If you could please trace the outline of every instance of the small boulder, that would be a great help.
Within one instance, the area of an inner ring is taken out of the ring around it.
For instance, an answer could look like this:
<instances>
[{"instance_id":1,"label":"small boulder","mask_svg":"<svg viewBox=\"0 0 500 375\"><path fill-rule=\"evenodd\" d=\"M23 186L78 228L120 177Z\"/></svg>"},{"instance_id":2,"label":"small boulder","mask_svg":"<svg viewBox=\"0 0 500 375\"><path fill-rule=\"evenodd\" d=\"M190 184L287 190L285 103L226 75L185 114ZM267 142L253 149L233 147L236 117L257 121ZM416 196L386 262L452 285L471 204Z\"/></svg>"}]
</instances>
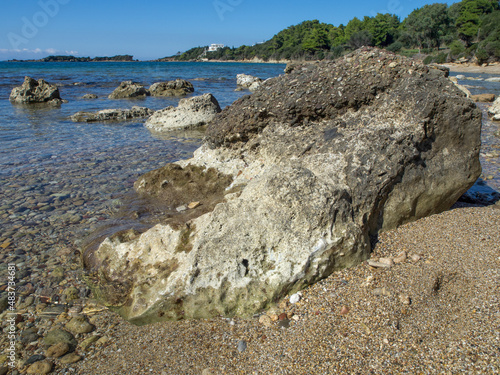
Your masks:
<instances>
[{"instance_id":1,"label":"small boulder","mask_svg":"<svg viewBox=\"0 0 500 375\"><path fill-rule=\"evenodd\" d=\"M481 94L477 95L471 95L471 99L475 102L491 103L494 102L495 98L495 94Z\"/></svg>"},{"instance_id":2,"label":"small boulder","mask_svg":"<svg viewBox=\"0 0 500 375\"><path fill-rule=\"evenodd\" d=\"M262 81L260 78L245 74L238 74L237 77L237 84L239 87L248 88L252 87L255 89L259 86Z\"/></svg>"},{"instance_id":3,"label":"small boulder","mask_svg":"<svg viewBox=\"0 0 500 375\"><path fill-rule=\"evenodd\" d=\"M493 102L492 106L488 109L488 114L493 117L491 118L495 121L500 121L500 97L499 97Z\"/></svg>"},{"instance_id":4,"label":"small boulder","mask_svg":"<svg viewBox=\"0 0 500 375\"><path fill-rule=\"evenodd\" d=\"M192 84L188 81L181 79L176 79L175 81L159 82L153 84L149 89L151 96L184 96L194 92L194 88Z\"/></svg>"},{"instance_id":5,"label":"small boulder","mask_svg":"<svg viewBox=\"0 0 500 375\"><path fill-rule=\"evenodd\" d=\"M145 126L149 129L157 132L184 129L190 129L205 125L212 121L217 113L222 112L219 104L214 96L210 94L204 94L204 95L180 100L178 107L170 106L164 109L157 111L146 121Z\"/></svg>"},{"instance_id":6,"label":"small boulder","mask_svg":"<svg viewBox=\"0 0 500 375\"><path fill-rule=\"evenodd\" d=\"M85 316L81 315L79 316L73 317L65 326L66 329L71 332L75 334L84 333L88 333L92 332L95 328L95 326L89 322Z\"/></svg>"},{"instance_id":7,"label":"small boulder","mask_svg":"<svg viewBox=\"0 0 500 375\"><path fill-rule=\"evenodd\" d=\"M152 115L155 111L151 109L144 107L134 106L130 109L107 109L96 112L89 112L81 111L74 114L69 118L74 122L88 122L121 121L137 119L146 118Z\"/></svg>"},{"instance_id":8,"label":"small boulder","mask_svg":"<svg viewBox=\"0 0 500 375\"><path fill-rule=\"evenodd\" d=\"M32 374L41 375L50 373L52 370L53 363L48 360L44 360L33 363L29 366L26 373L28 374Z\"/></svg>"},{"instance_id":9,"label":"small boulder","mask_svg":"<svg viewBox=\"0 0 500 375\"><path fill-rule=\"evenodd\" d=\"M120 84L120 86L113 91L109 96L109 99L143 98L150 95L149 91L139 84L131 81L125 81Z\"/></svg>"},{"instance_id":10,"label":"small boulder","mask_svg":"<svg viewBox=\"0 0 500 375\"><path fill-rule=\"evenodd\" d=\"M60 329L56 328L47 333L43 340L44 344L49 347L56 344L63 343L67 343L70 348L75 348L77 344L75 337L70 332Z\"/></svg>"},{"instance_id":11,"label":"small boulder","mask_svg":"<svg viewBox=\"0 0 500 375\"><path fill-rule=\"evenodd\" d=\"M30 104L43 103L53 105L60 105L63 101L60 96L57 86L49 84L49 83L42 79L36 80L27 76L26 76L22 85L14 88L11 92L9 99L12 103L19 104Z\"/></svg>"},{"instance_id":12,"label":"small boulder","mask_svg":"<svg viewBox=\"0 0 500 375\"><path fill-rule=\"evenodd\" d=\"M81 356L73 352L73 353L66 354L65 356L60 358L60 363L63 364L72 364L77 362L81 360L82 358Z\"/></svg>"},{"instance_id":13,"label":"small boulder","mask_svg":"<svg viewBox=\"0 0 500 375\"><path fill-rule=\"evenodd\" d=\"M58 343L53 345L48 348L45 353L47 357L51 357L58 358L66 354L70 349L70 347L68 343L64 342L60 342Z\"/></svg>"}]
</instances>

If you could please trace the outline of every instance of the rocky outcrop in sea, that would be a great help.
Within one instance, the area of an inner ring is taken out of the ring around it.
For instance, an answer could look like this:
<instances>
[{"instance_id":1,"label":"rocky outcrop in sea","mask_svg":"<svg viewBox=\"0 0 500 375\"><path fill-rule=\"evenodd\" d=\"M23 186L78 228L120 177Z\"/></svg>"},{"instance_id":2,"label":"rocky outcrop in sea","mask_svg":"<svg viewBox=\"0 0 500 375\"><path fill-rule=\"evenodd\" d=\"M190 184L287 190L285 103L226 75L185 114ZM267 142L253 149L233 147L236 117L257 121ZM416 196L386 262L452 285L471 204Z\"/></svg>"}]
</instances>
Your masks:
<instances>
[{"instance_id":1,"label":"rocky outcrop in sea","mask_svg":"<svg viewBox=\"0 0 500 375\"><path fill-rule=\"evenodd\" d=\"M149 91L152 96L184 96L194 92L194 86L190 82L183 79L177 79L173 81L161 82L157 82L150 86Z\"/></svg>"},{"instance_id":2,"label":"rocky outcrop in sea","mask_svg":"<svg viewBox=\"0 0 500 375\"><path fill-rule=\"evenodd\" d=\"M9 99L12 103L19 104L40 104L59 105L65 102L61 99L59 90L56 86L49 83L42 79L36 80L30 77L26 76L22 85L14 88L11 92Z\"/></svg>"},{"instance_id":3,"label":"rocky outcrop in sea","mask_svg":"<svg viewBox=\"0 0 500 375\"><path fill-rule=\"evenodd\" d=\"M96 112L89 112L81 111L76 113L70 117L73 122L89 122L112 121L119 121L137 119L146 118L150 116L156 112L151 109L144 107L134 106L130 109L107 109Z\"/></svg>"},{"instance_id":4,"label":"rocky outcrop in sea","mask_svg":"<svg viewBox=\"0 0 500 375\"><path fill-rule=\"evenodd\" d=\"M150 95L149 91L140 84L132 81L124 81L109 95L109 99L143 98Z\"/></svg>"},{"instance_id":5,"label":"rocky outcrop in sea","mask_svg":"<svg viewBox=\"0 0 500 375\"><path fill-rule=\"evenodd\" d=\"M86 249L83 257L95 294L124 317L136 323L144 323L158 320L226 316L248 316L270 306L281 298L325 278L335 270L357 264L370 256L371 244L380 232L450 208L462 194L472 186L482 171L479 162L481 112L447 77L447 71L422 65L398 55L365 47L334 62L327 61L295 66L284 76L265 81L254 95L242 97L219 114L209 125L205 142L189 160L182 160L145 174L134 185L139 194L166 205L165 219L144 233L132 229L120 232L104 240L99 247Z\"/></svg>"},{"instance_id":6,"label":"rocky outcrop in sea","mask_svg":"<svg viewBox=\"0 0 500 375\"><path fill-rule=\"evenodd\" d=\"M145 126L152 131L156 132L160 132L183 129L191 129L205 125L209 123L213 120L217 113L222 112L217 100L213 95L208 93L203 95L189 98L181 99L177 107L170 106L161 110L157 111L146 121Z\"/></svg>"}]
</instances>

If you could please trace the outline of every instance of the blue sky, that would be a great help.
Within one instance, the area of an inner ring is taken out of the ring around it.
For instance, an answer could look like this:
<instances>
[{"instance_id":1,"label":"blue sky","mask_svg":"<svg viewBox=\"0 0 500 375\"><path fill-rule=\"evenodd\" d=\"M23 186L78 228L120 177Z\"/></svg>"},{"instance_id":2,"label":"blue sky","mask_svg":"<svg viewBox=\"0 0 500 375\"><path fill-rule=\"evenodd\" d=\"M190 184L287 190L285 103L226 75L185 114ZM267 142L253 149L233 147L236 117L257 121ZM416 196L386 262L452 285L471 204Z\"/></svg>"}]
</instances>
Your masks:
<instances>
[{"instance_id":1,"label":"blue sky","mask_svg":"<svg viewBox=\"0 0 500 375\"><path fill-rule=\"evenodd\" d=\"M404 18L413 10L431 2L423 0L353 0L349 1L309 0L266 1L262 0L201 0L181 1L149 0L1 0L0 5L0 60L19 58L40 58L54 54L72 54L78 56L110 56L120 54L132 54L135 58L143 60L164 57L198 46L220 43L230 46L250 45L267 40L284 28L308 20L316 19L336 25L345 24L354 17L372 16L378 13L392 13ZM446 1L450 4L457 1Z\"/></svg>"}]
</instances>

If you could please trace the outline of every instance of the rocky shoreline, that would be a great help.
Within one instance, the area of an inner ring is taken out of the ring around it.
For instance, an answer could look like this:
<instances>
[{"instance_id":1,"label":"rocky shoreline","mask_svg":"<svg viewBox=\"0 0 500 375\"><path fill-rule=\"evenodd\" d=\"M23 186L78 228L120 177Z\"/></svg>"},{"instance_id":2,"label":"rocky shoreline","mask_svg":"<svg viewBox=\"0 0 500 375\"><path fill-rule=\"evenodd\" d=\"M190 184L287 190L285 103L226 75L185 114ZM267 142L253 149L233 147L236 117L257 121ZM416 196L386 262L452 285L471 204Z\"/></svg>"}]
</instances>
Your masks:
<instances>
[{"instance_id":1,"label":"rocky shoreline","mask_svg":"<svg viewBox=\"0 0 500 375\"><path fill-rule=\"evenodd\" d=\"M8 264L16 263L19 298L16 314L18 369L9 373L114 374L126 371L131 374L216 374L260 371L270 373L344 373L353 371L379 373L441 373L445 372L500 373L500 361L496 344L495 327L500 323L498 313L498 252L500 217L494 206L476 207L458 204L451 210L384 233L379 238L372 255L376 268L364 263L351 269L336 272L326 279L304 290L298 303L290 303L290 296L284 296L273 309L261 312L248 319L219 317L194 321L167 322L141 327L131 325L93 299L81 275L80 247L74 244L82 235L114 215L119 207L113 205L113 198L122 187L118 181L108 181L107 194L98 202L92 199L99 193L75 189L76 184L70 180L61 186L53 176L42 179L23 173L6 182L6 199L0 208L0 217L12 222L0 236L1 284L4 291L7 279L3 276ZM483 180L498 180L498 143L482 151ZM105 169L105 155L97 155L81 164L87 168L65 171L76 181L91 170L94 179ZM483 136L494 137L494 123L483 124ZM117 179L127 179L129 186L135 181L134 173L116 175ZM0 356L0 373L8 373L7 358ZM7 335L2 335L1 348L8 347ZM10 328L5 319L1 319L4 333ZM123 150L123 158L134 150ZM484 115L488 107L481 105Z\"/></svg>"}]
</instances>

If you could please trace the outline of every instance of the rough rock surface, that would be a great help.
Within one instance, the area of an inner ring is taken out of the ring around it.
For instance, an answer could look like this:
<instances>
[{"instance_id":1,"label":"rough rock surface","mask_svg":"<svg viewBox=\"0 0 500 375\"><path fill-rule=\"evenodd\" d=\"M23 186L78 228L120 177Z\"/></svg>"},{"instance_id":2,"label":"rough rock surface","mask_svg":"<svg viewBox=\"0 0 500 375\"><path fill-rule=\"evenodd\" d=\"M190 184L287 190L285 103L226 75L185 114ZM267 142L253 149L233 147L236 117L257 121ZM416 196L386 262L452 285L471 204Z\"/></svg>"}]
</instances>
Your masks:
<instances>
[{"instance_id":1,"label":"rough rock surface","mask_svg":"<svg viewBox=\"0 0 500 375\"><path fill-rule=\"evenodd\" d=\"M54 85L52 85L42 79L36 80L27 76L26 76L22 85L14 88L11 92L9 99L12 102L18 104L23 104L44 103L54 105L60 105L63 101L60 96L58 88Z\"/></svg>"},{"instance_id":2,"label":"rough rock surface","mask_svg":"<svg viewBox=\"0 0 500 375\"><path fill-rule=\"evenodd\" d=\"M260 78L245 74L238 74L237 77L237 86L245 88L249 88L253 86L254 90L259 86L262 81Z\"/></svg>"},{"instance_id":3,"label":"rough rock surface","mask_svg":"<svg viewBox=\"0 0 500 375\"><path fill-rule=\"evenodd\" d=\"M137 98L143 98L146 96L150 95L149 91L139 84L131 81L125 81L121 82L120 86L115 89L109 96L110 99Z\"/></svg>"},{"instance_id":4,"label":"rough rock surface","mask_svg":"<svg viewBox=\"0 0 500 375\"><path fill-rule=\"evenodd\" d=\"M489 109L488 110L488 114L492 116L492 119L496 121L500 121L500 97L498 97L493 103Z\"/></svg>"},{"instance_id":5,"label":"rough rock surface","mask_svg":"<svg viewBox=\"0 0 500 375\"><path fill-rule=\"evenodd\" d=\"M219 104L214 96L210 94L203 95L180 100L177 107L170 106L161 110L157 111L146 121L145 126L151 130L157 132L184 129L190 129L205 125L212 121L216 114L222 111Z\"/></svg>"},{"instance_id":6,"label":"rough rock surface","mask_svg":"<svg viewBox=\"0 0 500 375\"><path fill-rule=\"evenodd\" d=\"M153 96L184 96L194 92L194 88L192 84L188 81L181 79L176 79L175 81L159 82L153 84L149 89L150 94Z\"/></svg>"},{"instance_id":7,"label":"rough rock surface","mask_svg":"<svg viewBox=\"0 0 500 375\"><path fill-rule=\"evenodd\" d=\"M170 165L139 178L134 187L143 195L167 199L193 183L193 192L200 190L223 192L225 201L216 204L208 211L184 211L142 233L132 231L107 238L98 248L85 250L84 259L95 294L130 321L140 324L157 320L239 315L247 316L269 306L284 296L328 276L336 269L352 266L369 257L371 244L379 232L422 217L448 209L475 181L481 173L479 160L481 113L447 77L447 72L421 65L406 58L375 49L361 49L336 61L296 66L285 76L267 80L254 95L241 98L223 111L208 127L206 143L196 151L193 158ZM178 194L176 204L198 201L205 205L204 192L200 196Z\"/></svg>"},{"instance_id":8,"label":"rough rock surface","mask_svg":"<svg viewBox=\"0 0 500 375\"><path fill-rule=\"evenodd\" d=\"M88 122L111 121L119 121L135 119L146 118L154 114L155 112L154 110L144 107L134 106L130 109L107 109L96 112L89 112L81 111L76 113L70 117L73 122Z\"/></svg>"}]
</instances>

